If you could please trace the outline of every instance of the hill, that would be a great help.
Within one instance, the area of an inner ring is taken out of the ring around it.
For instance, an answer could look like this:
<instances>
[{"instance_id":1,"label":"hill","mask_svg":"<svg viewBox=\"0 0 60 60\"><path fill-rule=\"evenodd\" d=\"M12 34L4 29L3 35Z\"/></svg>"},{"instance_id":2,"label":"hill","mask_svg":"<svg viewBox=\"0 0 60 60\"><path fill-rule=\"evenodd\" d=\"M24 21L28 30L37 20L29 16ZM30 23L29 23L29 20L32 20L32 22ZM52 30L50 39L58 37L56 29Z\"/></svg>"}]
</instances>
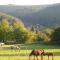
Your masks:
<instances>
[{"instance_id":1,"label":"hill","mask_svg":"<svg viewBox=\"0 0 60 60\"><path fill-rule=\"evenodd\" d=\"M8 20L9 24L12 25L17 21L23 24L22 20L17 18L10 15L8 15L4 13L1 13L0 11L0 23L2 20L6 20L4 19Z\"/></svg>"},{"instance_id":2,"label":"hill","mask_svg":"<svg viewBox=\"0 0 60 60\"><path fill-rule=\"evenodd\" d=\"M22 21L26 24L24 25L30 26L34 24L39 24L43 26L45 26L51 28L55 28L60 25L60 4L54 4L52 5L40 5L26 6L22 6L14 5L16 6L12 5L0 5L0 12L6 13L12 15L21 19L22 19Z\"/></svg>"}]
</instances>

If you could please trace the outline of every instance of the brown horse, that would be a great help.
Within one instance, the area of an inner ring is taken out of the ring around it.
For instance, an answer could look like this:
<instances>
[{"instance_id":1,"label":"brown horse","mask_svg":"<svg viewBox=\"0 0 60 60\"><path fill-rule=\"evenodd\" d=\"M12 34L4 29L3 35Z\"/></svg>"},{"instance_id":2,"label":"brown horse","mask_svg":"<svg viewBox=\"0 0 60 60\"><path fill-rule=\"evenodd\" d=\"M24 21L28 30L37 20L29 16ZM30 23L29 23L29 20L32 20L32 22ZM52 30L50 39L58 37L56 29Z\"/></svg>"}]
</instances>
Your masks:
<instances>
[{"instance_id":1,"label":"brown horse","mask_svg":"<svg viewBox=\"0 0 60 60\"><path fill-rule=\"evenodd\" d=\"M52 56L52 60L53 60L53 53L51 52L45 52L41 54L41 55L48 56L48 60L49 60L49 56ZM44 56L42 56L42 57L43 57ZM42 58L42 60L43 60L43 59Z\"/></svg>"},{"instance_id":2,"label":"brown horse","mask_svg":"<svg viewBox=\"0 0 60 60\"><path fill-rule=\"evenodd\" d=\"M38 56L41 55L41 60L42 60L42 55L44 52L44 50L43 49L37 50L39 49L35 50L32 50L29 56L29 60L30 60L31 56L33 55L34 56L34 60L35 60L35 56L37 59L38 60Z\"/></svg>"}]
</instances>

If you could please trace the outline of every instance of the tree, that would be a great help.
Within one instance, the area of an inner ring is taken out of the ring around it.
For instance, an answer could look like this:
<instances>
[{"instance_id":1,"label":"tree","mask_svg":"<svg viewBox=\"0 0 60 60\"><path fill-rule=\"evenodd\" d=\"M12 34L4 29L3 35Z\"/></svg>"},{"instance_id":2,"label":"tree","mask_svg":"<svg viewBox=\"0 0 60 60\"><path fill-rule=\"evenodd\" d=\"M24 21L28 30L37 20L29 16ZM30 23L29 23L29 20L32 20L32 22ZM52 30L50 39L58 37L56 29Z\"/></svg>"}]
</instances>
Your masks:
<instances>
[{"instance_id":1,"label":"tree","mask_svg":"<svg viewBox=\"0 0 60 60\"><path fill-rule=\"evenodd\" d=\"M44 29L43 31L46 35L50 37L51 35L54 31L53 29L47 28L48 29Z\"/></svg>"},{"instance_id":2,"label":"tree","mask_svg":"<svg viewBox=\"0 0 60 60\"><path fill-rule=\"evenodd\" d=\"M35 32L35 27L33 25L31 28L31 31Z\"/></svg>"},{"instance_id":3,"label":"tree","mask_svg":"<svg viewBox=\"0 0 60 60\"><path fill-rule=\"evenodd\" d=\"M36 38L35 33L31 31L26 28L25 27L23 23L18 21L16 21L13 26L14 28L14 32L15 38L17 43L32 43Z\"/></svg>"},{"instance_id":4,"label":"tree","mask_svg":"<svg viewBox=\"0 0 60 60\"><path fill-rule=\"evenodd\" d=\"M60 26L58 29L57 27L53 33L52 32L51 38L51 42L53 42L55 44L60 44Z\"/></svg>"},{"instance_id":5,"label":"tree","mask_svg":"<svg viewBox=\"0 0 60 60\"><path fill-rule=\"evenodd\" d=\"M4 38L3 35L4 37L4 33L1 27L1 23L0 26L0 42L3 42Z\"/></svg>"},{"instance_id":6,"label":"tree","mask_svg":"<svg viewBox=\"0 0 60 60\"><path fill-rule=\"evenodd\" d=\"M0 29L1 33L0 34L2 34L2 36L0 36L1 37L3 37L3 42L7 41L6 40L7 35L6 35L9 30L10 26L9 27L9 23L7 19L3 19L1 22L0 26L1 28Z\"/></svg>"}]
</instances>

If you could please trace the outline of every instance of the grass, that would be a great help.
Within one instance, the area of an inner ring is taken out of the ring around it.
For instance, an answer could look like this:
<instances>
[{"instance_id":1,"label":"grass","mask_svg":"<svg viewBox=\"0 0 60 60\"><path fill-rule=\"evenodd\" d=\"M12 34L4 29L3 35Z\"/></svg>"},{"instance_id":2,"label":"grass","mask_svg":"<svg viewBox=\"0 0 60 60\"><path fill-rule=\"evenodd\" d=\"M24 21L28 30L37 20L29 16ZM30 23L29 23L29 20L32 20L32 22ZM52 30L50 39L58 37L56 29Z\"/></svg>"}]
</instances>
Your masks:
<instances>
[{"instance_id":1,"label":"grass","mask_svg":"<svg viewBox=\"0 0 60 60\"><path fill-rule=\"evenodd\" d=\"M0 60L28 60L30 58L27 56L0 56ZM54 56L54 60L60 60L60 56ZM48 57L46 56L45 55L44 60L48 60ZM53 60L51 58L50 56L50 60ZM40 56L38 57L39 59L40 60ZM30 59L33 60L33 57Z\"/></svg>"},{"instance_id":2,"label":"grass","mask_svg":"<svg viewBox=\"0 0 60 60\"><path fill-rule=\"evenodd\" d=\"M20 48L21 48L20 52L13 50L10 49L10 45L5 45L1 47L0 45L0 60L28 60L29 57L27 56L30 54L31 50L36 49L43 49L47 52L53 52L54 54L54 60L60 60L60 47L58 46L46 45L34 44L30 45L21 45ZM43 60L47 60L47 56L43 58L45 59ZM30 60L33 60L33 56L32 59ZM39 58L40 60L40 55ZM51 60L51 56L50 59Z\"/></svg>"}]
</instances>

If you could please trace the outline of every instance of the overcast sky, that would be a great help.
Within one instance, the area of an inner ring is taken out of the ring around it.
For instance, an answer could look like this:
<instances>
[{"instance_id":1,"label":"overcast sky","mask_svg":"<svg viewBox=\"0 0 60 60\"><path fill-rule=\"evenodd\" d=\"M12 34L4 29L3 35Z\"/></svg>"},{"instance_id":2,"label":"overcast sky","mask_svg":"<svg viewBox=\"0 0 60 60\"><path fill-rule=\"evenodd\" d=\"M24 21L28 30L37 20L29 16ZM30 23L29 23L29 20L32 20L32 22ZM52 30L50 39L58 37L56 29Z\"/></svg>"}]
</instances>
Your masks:
<instances>
[{"instance_id":1,"label":"overcast sky","mask_svg":"<svg viewBox=\"0 0 60 60\"><path fill-rule=\"evenodd\" d=\"M40 5L43 4L41 5L45 4L49 4L60 3L60 0L0 0L0 5L5 5L10 4L23 5Z\"/></svg>"}]
</instances>

